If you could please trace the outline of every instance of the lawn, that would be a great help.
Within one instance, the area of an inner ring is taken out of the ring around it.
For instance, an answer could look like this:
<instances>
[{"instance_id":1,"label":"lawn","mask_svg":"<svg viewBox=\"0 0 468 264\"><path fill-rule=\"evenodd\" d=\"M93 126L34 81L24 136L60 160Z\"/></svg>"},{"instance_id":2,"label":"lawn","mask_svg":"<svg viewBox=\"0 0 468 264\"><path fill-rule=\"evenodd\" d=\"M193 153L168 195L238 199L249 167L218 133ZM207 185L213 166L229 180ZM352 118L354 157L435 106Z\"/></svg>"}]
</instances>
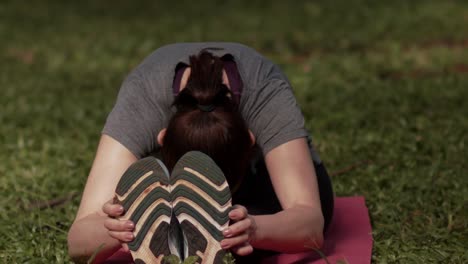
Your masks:
<instances>
[{"instance_id":1,"label":"lawn","mask_svg":"<svg viewBox=\"0 0 468 264\"><path fill-rule=\"evenodd\" d=\"M256 0L244 1L21 1L5 0L0 3L0 153L0 263L68 263L66 233L75 216L105 118L113 105L121 82L127 73L152 51L162 45L175 42L216 40L241 42L255 48L279 64L289 77L318 149L333 176L333 184L337 196L365 195L373 228L374 245L372 259L374 263L468 263L468 85L468 1L262 1Z\"/></svg>"}]
</instances>

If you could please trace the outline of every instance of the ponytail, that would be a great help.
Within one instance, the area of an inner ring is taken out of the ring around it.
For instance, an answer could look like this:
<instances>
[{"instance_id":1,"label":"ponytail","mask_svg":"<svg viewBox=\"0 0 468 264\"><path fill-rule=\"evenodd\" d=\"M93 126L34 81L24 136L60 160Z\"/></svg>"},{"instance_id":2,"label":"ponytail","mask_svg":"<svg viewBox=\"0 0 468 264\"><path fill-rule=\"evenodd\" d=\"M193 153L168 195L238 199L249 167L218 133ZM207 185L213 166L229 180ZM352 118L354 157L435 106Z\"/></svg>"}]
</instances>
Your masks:
<instances>
[{"instance_id":1,"label":"ponytail","mask_svg":"<svg viewBox=\"0 0 468 264\"><path fill-rule=\"evenodd\" d=\"M175 99L173 104L178 111L189 111L197 108L202 111L207 112L211 112L217 107L221 107L227 111L235 111L237 106L235 102L232 99L232 93L228 87L223 82L222 76L223 72L223 63L221 59L203 50L198 56L190 56L189 62L190 60L191 73L185 89L183 89Z\"/></svg>"},{"instance_id":2,"label":"ponytail","mask_svg":"<svg viewBox=\"0 0 468 264\"><path fill-rule=\"evenodd\" d=\"M223 63L221 59L205 51L201 51L197 56L190 56L191 73L186 86L176 97L173 103L177 111L170 120L161 150L164 162L171 171L179 158L188 151L197 150L203 152L211 157L223 171L231 187L238 185L246 171L250 157L251 143L248 129L229 88L223 82Z\"/></svg>"}]
</instances>

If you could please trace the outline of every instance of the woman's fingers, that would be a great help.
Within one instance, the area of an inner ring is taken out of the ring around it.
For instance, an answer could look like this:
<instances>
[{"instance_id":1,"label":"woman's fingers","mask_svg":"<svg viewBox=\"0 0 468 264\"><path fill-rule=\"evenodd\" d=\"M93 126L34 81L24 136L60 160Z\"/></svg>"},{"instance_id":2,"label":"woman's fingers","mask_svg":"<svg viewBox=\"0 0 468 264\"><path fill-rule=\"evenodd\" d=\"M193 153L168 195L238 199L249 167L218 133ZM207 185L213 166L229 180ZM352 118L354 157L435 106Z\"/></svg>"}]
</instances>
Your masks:
<instances>
[{"instance_id":1,"label":"woman's fingers","mask_svg":"<svg viewBox=\"0 0 468 264\"><path fill-rule=\"evenodd\" d=\"M249 254L253 251L253 247L250 245L250 241L254 239L256 230L256 226L255 219L249 215L247 209L243 206L239 205L235 205L233 210L229 214L230 219L232 219L234 223L225 230L223 232L225 239L221 241L222 248L226 249L231 248L236 254L241 255L245 255Z\"/></svg>"},{"instance_id":2,"label":"woman's fingers","mask_svg":"<svg viewBox=\"0 0 468 264\"><path fill-rule=\"evenodd\" d=\"M120 241L125 242L129 242L133 240L134 238L134 236L132 232L128 232L114 231L108 231L109 235L114 238Z\"/></svg>"},{"instance_id":3,"label":"woman's fingers","mask_svg":"<svg viewBox=\"0 0 468 264\"><path fill-rule=\"evenodd\" d=\"M129 242L133 240L134 236L132 232L134 228L134 224L130 221L126 220L120 220L109 218L104 221L104 225L109 231L108 230L109 235L115 239L116 239L123 242Z\"/></svg>"},{"instance_id":4,"label":"woman's fingers","mask_svg":"<svg viewBox=\"0 0 468 264\"><path fill-rule=\"evenodd\" d=\"M134 229L134 225L132 221L126 220L121 220L109 218L104 221L104 226L110 231L115 231L119 232L128 231L133 231Z\"/></svg>"},{"instance_id":5,"label":"woman's fingers","mask_svg":"<svg viewBox=\"0 0 468 264\"><path fill-rule=\"evenodd\" d=\"M220 242L221 246L223 249L227 249L241 245L245 243L248 243L249 237L249 235L245 233L244 234L230 238L224 239Z\"/></svg>"},{"instance_id":6,"label":"woman's fingers","mask_svg":"<svg viewBox=\"0 0 468 264\"><path fill-rule=\"evenodd\" d=\"M249 231L252 227L252 219L249 217L247 217L229 226L223 233L226 238L232 237L245 232Z\"/></svg>"},{"instance_id":7,"label":"woman's fingers","mask_svg":"<svg viewBox=\"0 0 468 264\"><path fill-rule=\"evenodd\" d=\"M104 204L102 208L103 212L111 217L117 217L122 215L124 211L124 209L122 205L116 204L113 203L113 200L110 200Z\"/></svg>"},{"instance_id":8,"label":"woman's fingers","mask_svg":"<svg viewBox=\"0 0 468 264\"><path fill-rule=\"evenodd\" d=\"M113 218L118 217L124 213L124 209L122 205L114 203L114 199L111 199L102 206L102 211L109 216L104 222L104 225L108 230L109 235L113 238L123 242L122 246L124 250L128 252L129 249L125 242L129 242L133 240L134 236L132 232L135 227L133 222L129 220L121 220Z\"/></svg>"},{"instance_id":9,"label":"woman's fingers","mask_svg":"<svg viewBox=\"0 0 468 264\"><path fill-rule=\"evenodd\" d=\"M229 216L231 220L237 221L245 218L248 216L248 212L246 208L243 206L239 205L235 205L231 211L229 212Z\"/></svg>"}]
</instances>

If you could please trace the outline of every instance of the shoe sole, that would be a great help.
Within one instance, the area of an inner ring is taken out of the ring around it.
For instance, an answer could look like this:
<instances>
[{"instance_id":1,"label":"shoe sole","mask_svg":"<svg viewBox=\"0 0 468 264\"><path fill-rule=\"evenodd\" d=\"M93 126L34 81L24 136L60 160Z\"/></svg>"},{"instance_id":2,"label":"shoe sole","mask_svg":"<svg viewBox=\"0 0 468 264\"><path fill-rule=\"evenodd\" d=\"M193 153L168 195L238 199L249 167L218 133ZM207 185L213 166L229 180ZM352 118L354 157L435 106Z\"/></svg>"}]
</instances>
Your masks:
<instances>
[{"instance_id":1,"label":"shoe sole","mask_svg":"<svg viewBox=\"0 0 468 264\"><path fill-rule=\"evenodd\" d=\"M127 244L135 263L161 263L164 256L171 254L168 242L168 237L172 212L168 172L162 162L153 157L148 157L138 161L130 166L121 178L116 188L116 202L120 204L124 207L124 215L118 219L127 220L131 220L135 225L134 233L135 239Z\"/></svg>"},{"instance_id":2,"label":"shoe sole","mask_svg":"<svg viewBox=\"0 0 468 264\"><path fill-rule=\"evenodd\" d=\"M222 260L227 251L223 250L220 245L220 241L224 238L222 231L228 227L229 223L229 218L228 214L231 208L231 193L227 182L221 170L210 157L203 153L195 151L192 151L185 154L176 164L171 175L171 192L173 211L179 222L187 243L188 253L185 257L190 256L199 256L202 264L223 263Z\"/></svg>"}]
</instances>

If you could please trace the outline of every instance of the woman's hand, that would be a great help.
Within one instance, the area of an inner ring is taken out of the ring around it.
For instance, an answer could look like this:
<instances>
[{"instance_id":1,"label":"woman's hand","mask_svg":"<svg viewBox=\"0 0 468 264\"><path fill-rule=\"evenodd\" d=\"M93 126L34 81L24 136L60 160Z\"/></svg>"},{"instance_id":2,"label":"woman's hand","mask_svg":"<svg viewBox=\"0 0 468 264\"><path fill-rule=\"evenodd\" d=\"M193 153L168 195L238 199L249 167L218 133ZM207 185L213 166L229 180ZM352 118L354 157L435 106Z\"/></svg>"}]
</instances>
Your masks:
<instances>
[{"instance_id":1,"label":"woman's hand","mask_svg":"<svg viewBox=\"0 0 468 264\"><path fill-rule=\"evenodd\" d=\"M257 227L254 218L250 215L245 207L240 205L235 205L233 210L229 214L230 218L234 223L225 230L223 232L225 238L221 242L221 247L224 249L231 249L231 251L238 255L244 256L249 254L253 252L253 248L250 243L255 237Z\"/></svg>"},{"instance_id":2,"label":"woman's hand","mask_svg":"<svg viewBox=\"0 0 468 264\"><path fill-rule=\"evenodd\" d=\"M134 238L133 232L134 228L134 223L129 220L120 220L115 218L123 215L124 209L122 205L116 204L114 203L113 199L105 203L102 208L103 212L108 215L108 219L104 220L104 225L108 230L109 235L115 239L119 240L122 244L125 251L128 251L128 247L125 243L132 241Z\"/></svg>"}]
</instances>

